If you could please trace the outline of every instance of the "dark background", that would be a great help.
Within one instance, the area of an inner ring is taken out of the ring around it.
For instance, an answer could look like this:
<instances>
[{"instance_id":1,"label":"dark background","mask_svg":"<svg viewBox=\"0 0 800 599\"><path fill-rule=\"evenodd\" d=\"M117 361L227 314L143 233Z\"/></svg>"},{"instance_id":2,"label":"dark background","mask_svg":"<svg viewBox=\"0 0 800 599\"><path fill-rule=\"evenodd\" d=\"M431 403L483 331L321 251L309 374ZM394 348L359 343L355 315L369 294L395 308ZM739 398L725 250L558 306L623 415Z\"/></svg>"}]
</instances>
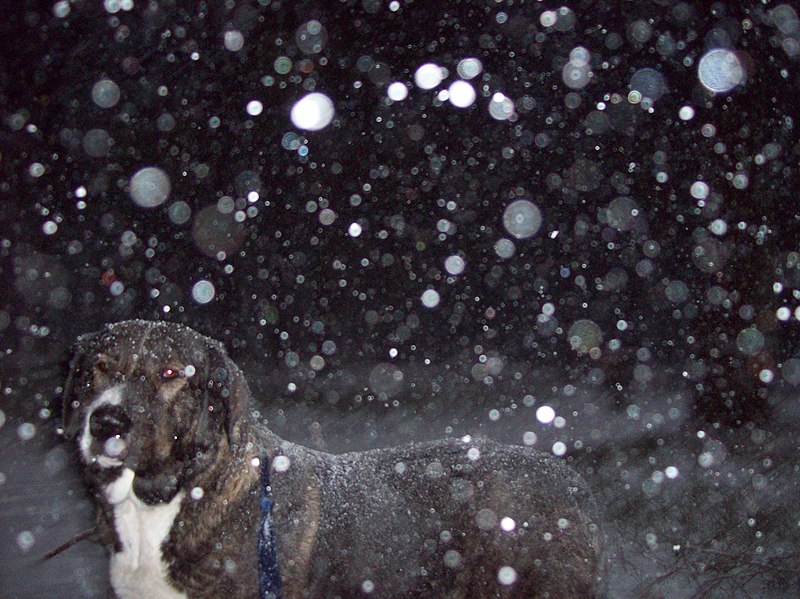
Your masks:
<instances>
[{"instance_id":1,"label":"dark background","mask_svg":"<svg viewBox=\"0 0 800 599\"><path fill-rule=\"evenodd\" d=\"M789 3L622 2L377 2L87 2L17 2L0 27L0 278L0 394L0 596L102 596L106 569L100 548L88 540L44 564L40 555L91 525L91 508L83 494L71 451L56 435L58 399L67 349L76 335L128 317L182 322L224 342L252 385L261 412L275 432L316 447L340 452L451 435L484 434L512 443L531 442L547 452L560 440L571 463L586 476L605 508L611 545L612 589L617 596L796 596L800 591L800 513L797 506L800 263L797 107L800 22ZM747 78L727 93L713 95L698 81L697 62L714 47L734 50ZM334 121L321 131L301 131L288 119L291 106L310 90L327 94L336 110ZM169 176L172 194L159 207L141 208L130 199L129 180L144 166L157 166ZM479 96L470 108L457 108L436 94L458 78L456 67L463 58L479 58L484 71L471 81ZM515 240L503 226L503 211L516 197L530 200L542 211L542 227L533 237ZM561 74L576 46L590 51L591 80L578 90L566 86ZM659 72L664 84L642 103L631 99L631 80L644 68ZM450 74L435 91L416 88L413 72L426 61L445 67ZM106 77L118 85L121 99L108 109L93 102L92 87ZM487 109L496 91L514 100L514 118L496 121ZM310 47L296 33L314 19L325 28L317 48ZM639 212L622 223L613 219L617 197L630 198ZM570 340L583 320L603 337L587 346ZM201 279L214 284L210 303L195 302L191 289ZM552 405L563 420L547 426L534 417L540 405ZM395 80L409 84L408 98L390 102L386 87ZM245 43L238 52L225 49L224 33L241 31ZM454 254L466 262L464 273L452 277L443 265ZM514 255L503 259L494 249L500 238L513 239ZM429 288L441 295L438 306L426 308L419 298ZM702 201L689 191L698 180L711 191ZM252 117L244 108L252 100L263 102L264 112ZM556 11L555 24L543 26L544 10ZM325 208L337 215L330 225L319 220ZM678 117L685 105L694 108L693 119ZM358 237L347 234L352 222L363 228Z\"/></svg>"}]
</instances>

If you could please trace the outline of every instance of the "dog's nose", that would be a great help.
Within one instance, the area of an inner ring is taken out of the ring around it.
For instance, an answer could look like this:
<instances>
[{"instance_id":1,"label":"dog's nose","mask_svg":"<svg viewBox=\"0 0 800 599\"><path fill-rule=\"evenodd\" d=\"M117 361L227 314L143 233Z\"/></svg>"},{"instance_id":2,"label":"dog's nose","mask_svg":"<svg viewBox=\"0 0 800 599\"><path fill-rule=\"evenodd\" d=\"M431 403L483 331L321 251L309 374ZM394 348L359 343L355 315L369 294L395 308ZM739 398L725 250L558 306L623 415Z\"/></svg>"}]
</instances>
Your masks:
<instances>
[{"instance_id":1,"label":"dog's nose","mask_svg":"<svg viewBox=\"0 0 800 599\"><path fill-rule=\"evenodd\" d=\"M100 441L104 441L113 437L125 435L130 429L131 425L131 421L120 406L114 405L105 405L97 408L92 414L90 420L90 432L93 437Z\"/></svg>"}]
</instances>

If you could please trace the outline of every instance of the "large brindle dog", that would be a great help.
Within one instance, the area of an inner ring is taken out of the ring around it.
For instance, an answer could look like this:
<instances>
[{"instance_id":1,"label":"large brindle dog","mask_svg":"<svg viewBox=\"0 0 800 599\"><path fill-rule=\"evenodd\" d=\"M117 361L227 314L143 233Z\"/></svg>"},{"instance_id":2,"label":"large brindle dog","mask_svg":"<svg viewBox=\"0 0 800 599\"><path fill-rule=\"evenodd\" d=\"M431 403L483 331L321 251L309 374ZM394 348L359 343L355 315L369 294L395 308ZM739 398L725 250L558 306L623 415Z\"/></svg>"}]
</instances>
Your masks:
<instances>
[{"instance_id":1,"label":"large brindle dog","mask_svg":"<svg viewBox=\"0 0 800 599\"><path fill-rule=\"evenodd\" d=\"M524 447L466 438L333 456L284 441L256 422L246 379L219 343L184 326L161 322L125 321L78 339L64 391L64 435L77 438L86 478L98 506L98 519L102 538L110 553L110 579L118 598L241 598L258 596L258 560L260 461L271 460L271 482L280 572L285 597L538 597L586 599L599 596L603 587L602 537L593 502L584 482L558 459Z\"/></svg>"}]
</instances>

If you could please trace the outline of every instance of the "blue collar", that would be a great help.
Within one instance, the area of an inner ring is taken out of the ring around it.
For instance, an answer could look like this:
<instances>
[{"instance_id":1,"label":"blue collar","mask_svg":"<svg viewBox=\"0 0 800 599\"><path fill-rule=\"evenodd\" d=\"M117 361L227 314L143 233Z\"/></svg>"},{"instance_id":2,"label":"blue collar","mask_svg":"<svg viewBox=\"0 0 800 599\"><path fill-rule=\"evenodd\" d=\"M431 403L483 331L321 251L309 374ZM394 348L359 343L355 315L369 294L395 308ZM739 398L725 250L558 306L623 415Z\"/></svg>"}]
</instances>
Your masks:
<instances>
[{"instance_id":1,"label":"blue collar","mask_svg":"<svg viewBox=\"0 0 800 599\"><path fill-rule=\"evenodd\" d=\"M261 460L261 480L259 502L261 514L261 522L258 539L259 585L261 599L282 599L282 585L279 567L276 534L272 514L273 501L269 478L271 461L268 455L264 455Z\"/></svg>"}]
</instances>

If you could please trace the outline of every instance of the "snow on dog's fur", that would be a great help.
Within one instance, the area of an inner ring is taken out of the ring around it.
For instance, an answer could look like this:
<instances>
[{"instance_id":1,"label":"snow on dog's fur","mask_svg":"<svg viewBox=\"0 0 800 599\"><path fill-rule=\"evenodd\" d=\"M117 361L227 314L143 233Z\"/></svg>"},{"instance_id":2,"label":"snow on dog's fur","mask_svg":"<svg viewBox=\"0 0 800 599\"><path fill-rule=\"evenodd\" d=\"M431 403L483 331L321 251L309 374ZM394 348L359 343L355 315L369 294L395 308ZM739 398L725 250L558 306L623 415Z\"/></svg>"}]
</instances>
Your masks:
<instances>
[{"instance_id":1,"label":"snow on dog's fur","mask_svg":"<svg viewBox=\"0 0 800 599\"><path fill-rule=\"evenodd\" d=\"M466 438L339 455L324 454L283 440L258 424L250 411L251 396L245 378L219 343L178 324L127 320L78 339L65 392L64 426L66 437L77 437L86 479L96 501L102 537L109 550L112 585L118 597L255 597L258 593L257 543L260 514L258 502L260 460L270 458L275 527L285 597L347 597L368 594L374 597L518 597L585 598L601 596L603 586L602 536L591 496L580 476L552 456L524 447Z\"/></svg>"}]
</instances>

